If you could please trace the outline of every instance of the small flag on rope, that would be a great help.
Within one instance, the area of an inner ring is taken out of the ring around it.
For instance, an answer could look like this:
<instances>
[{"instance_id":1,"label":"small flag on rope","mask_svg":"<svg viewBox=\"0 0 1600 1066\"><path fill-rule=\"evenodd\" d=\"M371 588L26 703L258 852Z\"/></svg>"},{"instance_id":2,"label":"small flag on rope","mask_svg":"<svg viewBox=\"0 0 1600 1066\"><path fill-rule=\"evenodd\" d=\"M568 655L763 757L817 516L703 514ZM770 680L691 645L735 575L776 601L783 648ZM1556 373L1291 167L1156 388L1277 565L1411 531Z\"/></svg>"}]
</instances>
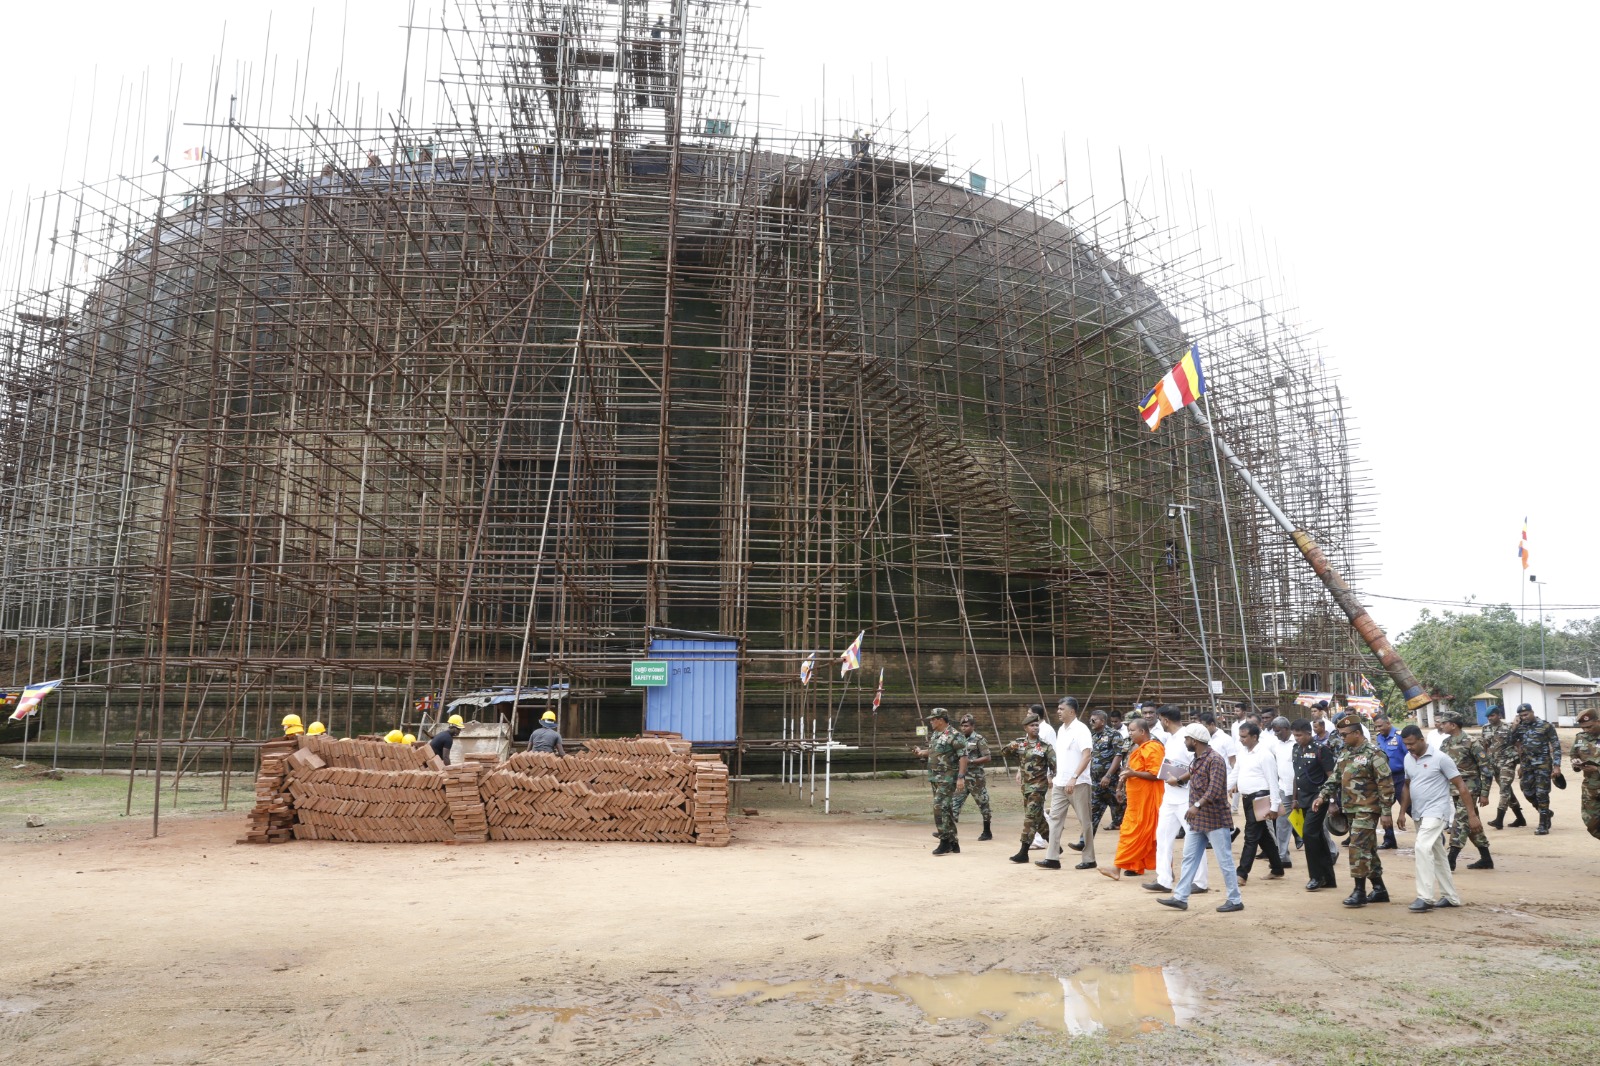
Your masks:
<instances>
[{"instance_id":1,"label":"small flag on rope","mask_svg":"<svg viewBox=\"0 0 1600 1066\"><path fill-rule=\"evenodd\" d=\"M188 162L199 162L204 160L207 155L205 147L194 146L185 149L182 154L183 159Z\"/></svg>"},{"instance_id":2,"label":"small flag on rope","mask_svg":"<svg viewBox=\"0 0 1600 1066\"><path fill-rule=\"evenodd\" d=\"M884 675L884 669L880 667L880 673L877 688L872 703L872 710L875 714L881 705L883 693Z\"/></svg>"},{"instance_id":3,"label":"small flag on rope","mask_svg":"<svg viewBox=\"0 0 1600 1066\"><path fill-rule=\"evenodd\" d=\"M424 694L420 699L416 701L415 708L416 712L420 715L432 714L434 707L434 698L432 694Z\"/></svg>"},{"instance_id":4,"label":"small flag on rope","mask_svg":"<svg viewBox=\"0 0 1600 1066\"><path fill-rule=\"evenodd\" d=\"M1527 570L1530 563L1530 555L1528 542L1527 520L1525 516L1524 524L1522 529L1521 538L1518 550L1518 556L1521 561L1522 569Z\"/></svg>"},{"instance_id":5,"label":"small flag on rope","mask_svg":"<svg viewBox=\"0 0 1600 1066\"><path fill-rule=\"evenodd\" d=\"M1179 409L1195 402L1207 390L1196 341L1174 368L1169 371L1139 406L1139 413L1152 431L1156 430L1162 419Z\"/></svg>"},{"instance_id":6,"label":"small flag on rope","mask_svg":"<svg viewBox=\"0 0 1600 1066\"><path fill-rule=\"evenodd\" d=\"M841 669L841 679L851 671L860 669L861 661L861 648L864 637L864 630L859 633L857 638L847 647L840 657Z\"/></svg>"},{"instance_id":7,"label":"small flag on rope","mask_svg":"<svg viewBox=\"0 0 1600 1066\"><path fill-rule=\"evenodd\" d=\"M812 679L815 667L816 653L813 652L806 660L802 662L800 669L800 681L803 686L809 685Z\"/></svg>"},{"instance_id":8,"label":"small flag on rope","mask_svg":"<svg viewBox=\"0 0 1600 1066\"><path fill-rule=\"evenodd\" d=\"M14 721L25 719L37 709L42 699L62 684L62 680L57 680L34 685L29 685L23 691L16 708L9 718Z\"/></svg>"},{"instance_id":9,"label":"small flag on rope","mask_svg":"<svg viewBox=\"0 0 1600 1066\"><path fill-rule=\"evenodd\" d=\"M1368 678L1363 674L1359 675L1361 688L1364 694L1371 696L1376 696L1376 689Z\"/></svg>"}]
</instances>

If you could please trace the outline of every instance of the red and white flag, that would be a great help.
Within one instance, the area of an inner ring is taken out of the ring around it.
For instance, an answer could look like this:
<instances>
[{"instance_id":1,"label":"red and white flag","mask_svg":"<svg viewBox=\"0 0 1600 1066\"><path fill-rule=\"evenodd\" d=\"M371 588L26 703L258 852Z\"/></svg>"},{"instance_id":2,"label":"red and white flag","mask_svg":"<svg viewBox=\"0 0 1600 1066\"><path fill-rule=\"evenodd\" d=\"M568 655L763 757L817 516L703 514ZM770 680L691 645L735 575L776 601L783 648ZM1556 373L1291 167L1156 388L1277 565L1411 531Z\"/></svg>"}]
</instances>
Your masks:
<instances>
[{"instance_id":1,"label":"red and white flag","mask_svg":"<svg viewBox=\"0 0 1600 1066\"><path fill-rule=\"evenodd\" d=\"M883 694L884 674L884 669L880 667L880 673L877 688L871 706L873 712L877 712L881 704Z\"/></svg>"}]
</instances>

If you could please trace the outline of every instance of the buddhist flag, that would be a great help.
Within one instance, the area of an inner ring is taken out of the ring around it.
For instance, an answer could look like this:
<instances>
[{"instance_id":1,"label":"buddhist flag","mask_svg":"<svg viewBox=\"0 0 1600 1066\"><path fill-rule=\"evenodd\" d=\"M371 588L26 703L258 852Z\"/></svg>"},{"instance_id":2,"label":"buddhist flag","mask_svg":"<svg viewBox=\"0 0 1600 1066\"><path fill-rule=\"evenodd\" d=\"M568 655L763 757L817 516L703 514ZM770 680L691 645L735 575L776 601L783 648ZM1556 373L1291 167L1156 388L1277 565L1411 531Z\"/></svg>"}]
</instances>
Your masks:
<instances>
[{"instance_id":1,"label":"buddhist flag","mask_svg":"<svg viewBox=\"0 0 1600 1066\"><path fill-rule=\"evenodd\" d=\"M877 712L881 704L883 694L884 674L884 669L880 667L880 673L877 688L872 703L872 712Z\"/></svg>"},{"instance_id":2,"label":"buddhist flag","mask_svg":"<svg viewBox=\"0 0 1600 1066\"><path fill-rule=\"evenodd\" d=\"M1371 696L1376 696L1376 689L1367 677L1363 674L1359 675L1361 688L1364 694Z\"/></svg>"},{"instance_id":3,"label":"buddhist flag","mask_svg":"<svg viewBox=\"0 0 1600 1066\"><path fill-rule=\"evenodd\" d=\"M860 669L861 661L861 648L864 637L864 629L853 642L845 650L840 657L841 669L841 679L851 671Z\"/></svg>"},{"instance_id":4,"label":"buddhist flag","mask_svg":"<svg viewBox=\"0 0 1600 1066\"><path fill-rule=\"evenodd\" d=\"M1206 386L1196 341L1173 369L1169 371L1139 406L1139 413L1152 431L1157 429L1162 419L1179 409L1195 402L1205 392Z\"/></svg>"},{"instance_id":5,"label":"buddhist flag","mask_svg":"<svg viewBox=\"0 0 1600 1066\"><path fill-rule=\"evenodd\" d=\"M803 686L809 685L812 679L815 667L816 655L814 651L806 660L802 662L800 670L800 681Z\"/></svg>"},{"instance_id":6,"label":"buddhist flag","mask_svg":"<svg viewBox=\"0 0 1600 1066\"><path fill-rule=\"evenodd\" d=\"M1530 561L1530 555L1528 543L1527 520L1525 516L1524 524L1522 529L1521 538L1518 550L1518 556L1521 561L1521 565L1524 570L1528 569Z\"/></svg>"},{"instance_id":7,"label":"buddhist flag","mask_svg":"<svg viewBox=\"0 0 1600 1066\"><path fill-rule=\"evenodd\" d=\"M14 721L25 719L37 709L42 699L62 684L62 679L28 686L23 691L16 708L9 718Z\"/></svg>"}]
</instances>

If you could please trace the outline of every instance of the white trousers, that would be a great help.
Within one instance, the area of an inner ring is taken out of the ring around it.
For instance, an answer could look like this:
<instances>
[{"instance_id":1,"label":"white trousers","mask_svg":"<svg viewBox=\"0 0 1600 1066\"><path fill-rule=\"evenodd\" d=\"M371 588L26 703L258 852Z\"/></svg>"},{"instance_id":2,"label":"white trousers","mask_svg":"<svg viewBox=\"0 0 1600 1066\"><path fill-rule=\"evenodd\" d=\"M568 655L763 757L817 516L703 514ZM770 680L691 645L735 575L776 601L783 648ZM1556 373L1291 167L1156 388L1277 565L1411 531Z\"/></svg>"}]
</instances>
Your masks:
<instances>
[{"instance_id":1,"label":"white trousers","mask_svg":"<svg viewBox=\"0 0 1600 1066\"><path fill-rule=\"evenodd\" d=\"M1092 785L1080 784L1073 786L1058 787L1052 786L1046 811L1047 822L1050 829L1046 860L1059 860L1062 848L1062 836L1067 810L1072 809L1076 814L1082 828L1084 837L1083 862L1095 862L1093 834L1090 830L1090 810Z\"/></svg>"},{"instance_id":2,"label":"white trousers","mask_svg":"<svg viewBox=\"0 0 1600 1066\"><path fill-rule=\"evenodd\" d=\"M1429 817L1418 820L1415 844L1415 867L1418 898L1432 902L1444 898L1459 905L1461 901L1457 893L1449 867L1445 839L1446 822L1443 818Z\"/></svg>"},{"instance_id":3,"label":"white trousers","mask_svg":"<svg viewBox=\"0 0 1600 1066\"><path fill-rule=\"evenodd\" d=\"M1175 844L1179 830L1183 828L1188 802L1186 798L1173 803L1164 802L1159 809L1156 837L1156 882L1166 888L1172 889L1176 882L1174 875L1174 860ZM1203 859L1193 884L1193 888L1204 889L1209 888L1208 865Z\"/></svg>"}]
</instances>

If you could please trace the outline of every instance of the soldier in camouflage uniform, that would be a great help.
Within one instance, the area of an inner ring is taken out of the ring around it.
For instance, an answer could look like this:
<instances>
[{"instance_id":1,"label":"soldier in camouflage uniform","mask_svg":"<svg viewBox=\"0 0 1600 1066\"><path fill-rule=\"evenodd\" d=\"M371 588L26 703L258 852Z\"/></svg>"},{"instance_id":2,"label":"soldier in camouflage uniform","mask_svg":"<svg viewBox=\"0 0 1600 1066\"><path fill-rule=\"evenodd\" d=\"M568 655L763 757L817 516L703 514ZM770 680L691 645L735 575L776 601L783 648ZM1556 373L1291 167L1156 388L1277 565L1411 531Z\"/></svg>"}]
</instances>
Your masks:
<instances>
[{"instance_id":1,"label":"soldier in camouflage uniform","mask_svg":"<svg viewBox=\"0 0 1600 1066\"><path fill-rule=\"evenodd\" d=\"M1048 834L1045 805L1056 769L1055 748L1039 739L1039 724L1044 710L1041 705L1025 719L1026 736L1012 741L1002 749L1002 754L1016 756L1019 760L1024 814L1020 850L1009 859L1015 863L1028 863L1030 845L1035 835L1044 836Z\"/></svg>"},{"instance_id":2,"label":"soldier in camouflage uniform","mask_svg":"<svg viewBox=\"0 0 1600 1066\"><path fill-rule=\"evenodd\" d=\"M1388 812L1396 801L1388 757L1364 738L1359 718L1349 714L1338 721L1341 743L1334 772L1330 775L1314 804L1318 811L1332 801L1345 815L1350 825L1349 866L1355 881L1355 890L1343 902L1349 908L1390 901L1383 879L1383 870L1377 847L1377 828L1390 828L1393 823ZM1369 877L1373 887L1371 894L1366 891Z\"/></svg>"},{"instance_id":3,"label":"soldier in camouflage uniform","mask_svg":"<svg viewBox=\"0 0 1600 1066\"><path fill-rule=\"evenodd\" d=\"M983 818L983 831L977 840L984 841L992 840L991 823L992 814L986 780L985 766L992 760L986 739L975 731L975 719L969 713L961 718L959 728L967 743L968 767L965 789L955 795L955 815L958 820L966 798L971 795L977 805Z\"/></svg>"},{"instance_id":4,"label":"soldier in camouflage uniform","mask_svg":"<svg viewBox=\"0 0 1600 1066\"><path fill-rule=\"evenodd\" d=\"M934 708L927 718L929 730L927 747L916 749L916 754L928 758L927 776L933 795L933 809L935 826L940 842L933 855L943 855L960 852L957 831L955 794L966 787L967 743L962 734L949 726L948 712L941 708Z\"/></svg>"},{"instance_id":5,"label":"soldier in camouflage uniform","mask_svg":"<svg viewBox=\"0 0 1600 1066\"><path fill-rule=\"evenodd\" d=\"M1600 840L1600 711L1590 708L1578 715L1579 734L1574 740L1571 751L1571 765L1575 771L1583 774L1581 809L1582 820L1590 835Z\"/></svg>"},{"instance_id":6,"label":"soldier in camouflage uniform","mask_svg":"<svg viewBox=\"0 0 1600 1066\"><path fill-rule=\"evenodd\" d=\"M1124 723L1121 711L1111 710L1108 714L1107 728L1118 738L1118 754L1112 765L1110 791L1113 797L1110 807L1111 819L1108 828L1113 831L1119 830L1126 813L1126 794L1119 775L1134 747Z\"/></svg>"},{"instance_id":7,"label":"soldier in camouflage uniform","mask_svg":"<svg viewBox=\"0 0 1600 1066\"><path fill-rule=\"evenodd\" d=\"M1488 757L1490 766L1499 789L1499 798L1496 818L1487 824L1498 830L1505 828L1504 818L1508 807L1515 813L1512 829L1528 825L1513 787L1517 762L1516 748L1509 741L1512 726L1506 725L1504 710L1497 706L1488 711L1487 720L1480 733L1480 743Z\"/></svg>"},{"instance_id":8,"label":"soldier in camouflage uniform","mask_svg":"<svg viewBox=\"0 0 1600 1066\"><path fill-rule=\"evenodd\" d=\"M1523 794L1539 812L1539 824L1535 835L1548 835L1552 819L1549 796L1552 779L1564 783L1561 771L1561 752L1559 738L1554 725L1535 716L1531 704L1524 703L1518 707L1518 721L1511 731L1509 743L1515 747L1521 764L1520 782Z\"/></svg>"},{"instance_id":9,"label":"soldier in camouflage uniform","mask_svg":"<svg viewBox=\"0 0 1600 1066\"><path fill-rule=\"evenodd\" d=\"M1478 740L1464 731L1464 717L1457 712L1445 712L1439 719L1439 729L1446 737L1440 749L1454 761L1478 807L1486 807L1493 776L1488 759ZM1469 837L1481 856L1477 862L1469 864L1468 869L1494 869L1488 840L1481 828L1474 833L1470 829L1466 809L1459 796L1451 792L1455 808L1448 857L1451 870L1455 870L1457 858Z\"/></svg>"}]
</instances>

